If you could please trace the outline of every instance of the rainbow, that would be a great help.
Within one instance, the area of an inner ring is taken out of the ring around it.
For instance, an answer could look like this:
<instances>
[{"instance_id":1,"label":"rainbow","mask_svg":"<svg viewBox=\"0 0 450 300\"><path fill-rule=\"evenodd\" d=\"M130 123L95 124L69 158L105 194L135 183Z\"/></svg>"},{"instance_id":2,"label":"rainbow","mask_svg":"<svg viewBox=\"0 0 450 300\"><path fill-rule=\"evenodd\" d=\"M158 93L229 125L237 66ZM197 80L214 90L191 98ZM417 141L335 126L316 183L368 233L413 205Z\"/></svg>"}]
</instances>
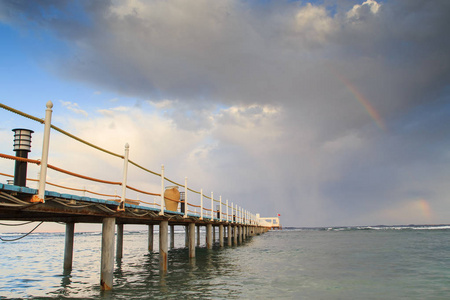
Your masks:
<instances>
[{"instance_id":1,"label":"rainbow","mask_svg":"<svg viewBox=\"0 0 450 300\"><path fill-rule=\"evenodd\" d=\"M345 86L354 96L365 109L376 124L381 130L386 131L386 127L384 122L377 110L373 107L369 100L357 89L357 87L348 80L342 75L336 71L337 70L332 69L337 78L342 82Z\"/></svg>"},{"instance_id":2,"label":"rainbow","mask_svg":"<svg viewBox=\"0 0 450 300\"><path fill-rule=\"evenodd\" d=\"M430 219L432 216L433 215L431 207L429 203L425 199L421 199L419 200L418 201L418 205L424 216L428 219Z\"/></svg>"}]
</instances>

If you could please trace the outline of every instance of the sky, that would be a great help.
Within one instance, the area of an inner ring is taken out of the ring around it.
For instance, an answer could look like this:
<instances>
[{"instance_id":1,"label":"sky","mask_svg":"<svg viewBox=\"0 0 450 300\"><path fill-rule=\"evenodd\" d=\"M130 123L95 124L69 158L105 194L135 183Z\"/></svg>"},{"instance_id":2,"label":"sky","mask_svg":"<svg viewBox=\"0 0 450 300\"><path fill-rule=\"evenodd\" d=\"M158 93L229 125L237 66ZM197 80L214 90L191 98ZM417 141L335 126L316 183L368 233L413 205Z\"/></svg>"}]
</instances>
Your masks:
<instances>
[{"instance_id":1,"label":"sky","mask_svg":"<svg viewBox=\"0 0 450 300\"><path fill-rule=\"evenodd\" d=\"M307 227L393 224L450 224L450 41L448 37L450 1L389 0L257 1L250 0L192 1L172 0L48 1L5 0L0 2L0 102L40 118L44 117L47 100L53 103L53 124L103 148L122 154L126 143L130 144L130 159L158 173L164 164L166 177L181 183L187 177L189 187L237 204L251 212L270 217L280 214L282 225ZM121 181L123 161L78 143L52 131L49 163L93 177ZM12 154L12 128L23 127L34 130L31 158L40 158L42 146L43 125L2 110L0 116L1 153ZM128 184L158 193L160 182L158 178L130 167ZM50 171L48 181L96 190L106 189ZM1 172L13 174L13 163L0 160ZM43 227L47 230L60 230L62 224ZM36 177L38 170L29 167L29 177ZM187 198L199 202L193 194Z\"/></svg>"}]
</instances>

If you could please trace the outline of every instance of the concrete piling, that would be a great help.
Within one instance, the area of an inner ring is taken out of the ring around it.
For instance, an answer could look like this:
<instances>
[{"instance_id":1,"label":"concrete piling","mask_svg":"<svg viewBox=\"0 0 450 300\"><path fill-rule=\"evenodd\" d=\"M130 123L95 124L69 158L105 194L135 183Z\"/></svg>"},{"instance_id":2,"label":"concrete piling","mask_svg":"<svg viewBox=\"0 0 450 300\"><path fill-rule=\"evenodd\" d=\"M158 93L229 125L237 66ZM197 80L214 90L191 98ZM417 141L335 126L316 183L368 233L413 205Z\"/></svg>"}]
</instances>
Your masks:
<instances>
[{"instance_id":1,"label":"concrete piling","mask_svg":"<svg viewBox=\"0 0 450 300\"><path fill-rule=\"evenodd\" d=\"M63 269L67 271L72 269L73 255L74 235L74 225L76 225L72 222L73 223L66 223L65 242L64 260Z\"/></svg>"},{"instance_id":2,"label":"concrete piling","mask_svg":"<svg viewBox=\"0 0 450 300\"><path fill-rule=\"evenodd\" d=\"M112 290L113 280L114 258L114 235L115 231L114 228L115 222L115 218L104 218L103 221L102 232L101 267L101 273L100 284L102 290Z\"/></svg>"},{"instance_id":3,"label":"concrete piling","mask_svg":"<svg viewBox=\"0 0 450 300\"><path fill-rule=\"evenodd\" d=\"M223 224L220 224L219 227L219 246L222 247L224 246L224 228Z\"/></svg>"},{"instance_id":4,"label":"concrete piling","mask_svg":"<svg viewBox=\"0 0 450 300\"><path fill-rule=\"evenodd\" d=\"M153 234L154 236L153 228L153 224L149 224L148 227L148 251L151 252L153 251Z\"/></svg>"},{"instance_id":5,"label":"concrete piling","mask_svg":"<svg viewBox=\"0 0 450 300\"><path fill-rule=\"evenodd\" d=\"M166 272L168 268L168 222L169 221L165 220L160 222L159 239L159 257L160 269L162 272Z\"/></svg>"},{"instance_id":6,"label":"concrete piling","mask_svg":"<svg viewBox=\"0 0 450 300\"><path fill-rule=\"evenodd\" d=\"M123 241L124 225L122 224L117 224L117 233L116 252L116 260L121 260L123 256Z\"/></svg>"},{"instance_id":7,"label":"concrete piling","mask_svg":"<svg viewBox=\"0 0 450 300\"><path fill-rule=\"evenodd\" d=\"M212 224L208 223L210 224L207 224L207 228L206 241L207 249L212 249L212 244L213 246L212 239Z\"/></svg>"},{"instance_id":8,"label":"concrete piling","mask_svg":"<svg viewBox=\"0 0 450 300\"><path fill-rule=\"evenodd\" d=\"M195 223L189 223L189 244L189 256L190 258L194 258L195 256Z\"/></svg>"},{"instance_id":9,"label":"concrete piling","mask_svg":"<svg viewBox=\"0 0 450 300\"><path fill-rule=\"evenodd\" d=\"M175 231L174 225L170 225L170 247L172 250L175 246L175 235L174 231Z\"/></svg>"},{"instance_id":10,"label":"concrete piling","mask_svg":"<svg viewBox=\"0 0 450 300\"><path fill-rule=\"evenodd\" d=\"M232 231L231 224L228 224L227 237L227 244L228 246L232 246Z\"/></svg>"},{"instance_id":11,"label":"concrete piling","mask_svg":"<svg viewBox=\"0 0 450 300\"><path fill-rule=\"evenodd\" d=\"M237 226L237 230L238 240L239 244L242 244L242 226Z\"/></svg>"},{"instance_id":12,"label":"concrete piling","mask_svg":"<svg viewBox=\"0 0 450 300\"><path fill-rule=\"evenodd\" d=\"M197 226L197 246L200 246L200 226Z\"/></svg>"}]
</instances>

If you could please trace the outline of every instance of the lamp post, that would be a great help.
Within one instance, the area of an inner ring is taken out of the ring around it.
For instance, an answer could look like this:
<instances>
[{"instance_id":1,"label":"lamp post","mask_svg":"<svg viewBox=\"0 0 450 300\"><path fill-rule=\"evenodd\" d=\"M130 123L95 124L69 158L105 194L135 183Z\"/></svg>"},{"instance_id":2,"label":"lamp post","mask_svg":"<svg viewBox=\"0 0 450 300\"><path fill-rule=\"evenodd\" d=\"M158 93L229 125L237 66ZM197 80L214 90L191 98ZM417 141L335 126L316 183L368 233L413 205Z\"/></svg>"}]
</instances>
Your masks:
<instances>
[{"instance_id":1,"label":"lamp post","mask_svg":"<svg viewBox=\"0 0 450 300\"><path fill-rule=\"evenodd\" d=\"M28 158L28 154L31 150L31 135L34 131L26 129L18 128L11 130L15 133L14 136L14 150L16 153L16 157L24 158ZM23 161L16 160L15 165L14 181L14 185L26 187L27 166L27 162Z\"/></svg>"}]
</instances>

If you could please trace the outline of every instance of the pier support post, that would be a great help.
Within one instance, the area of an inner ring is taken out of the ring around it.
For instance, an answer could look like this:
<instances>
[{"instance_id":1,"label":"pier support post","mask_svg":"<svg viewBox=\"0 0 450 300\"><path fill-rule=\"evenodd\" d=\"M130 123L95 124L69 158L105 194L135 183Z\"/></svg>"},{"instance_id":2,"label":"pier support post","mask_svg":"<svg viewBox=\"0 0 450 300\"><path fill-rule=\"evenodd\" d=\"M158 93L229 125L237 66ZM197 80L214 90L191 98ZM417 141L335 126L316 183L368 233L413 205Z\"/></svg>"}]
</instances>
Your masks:
<instances>
[{"instance_id":1,"label":"pier support post","mask_svg":"<svg viewBox=\"0 0 450 300\"><path fill-rule=\"evenodd\" d=\"M213 235L212 238L212 242L214 245L214 243L216 239L216 226L213 225L212 228Z\"/></svg>"},{"instance_id":2,"label":"pier support post","mask_svg":"<svg viewBox=\"0 0 450 300\"><path fill-rule=\"evenodd\" d=\"M102 290L111 290L113 285L113 280L114 258L114 239L115 227L114 229L115 222L115 218L103 218L102 235L101 270L100 286Z\"/></svg>"},{"instance_id":3,"label":"pier support post","mask_svg":"<svg viewBox=\"0 0 450 300\"><path fill-rule=\"evenodd\" d=\"M238 240L238 236L237 232L238 226L234 226L233 229L233 235L234 245L237 245Z\"/></svg>"},{"instance_id":4,"label":"pier support post","mask_svg":"<svg viewBox=\"0 0 450 300\"><path fill-rule=\"evenodd\" d=\"M153 234L154 236L153 228L153 224L149 224L148 227L148 251L151 252L153 251Z\"/></svg>"},{"instance_id":5,"label":"pier support post","mask_svg":"<svg viewBox=\"0 0 450 300\"><path fill-rule=\"evenodd\" d=\"M189 258L194 258L195 256L195 223L189 223L189 231L188 229L189 235Z\"/></svg>"},{"instance_id":6,"label":"pier support post","mask_svg":"<svg viewBox=\"0 0 450 300\"><path fill-rule=\"evenodd\" d=\"M117 224L117 233L116 252L116 260L121 260L123 256L123 241L124 225L122 224Z\"/></svg>"},{"instance_id":7,"label":"pier support post","mask_svg":"<svg viewBox=\"0 0 450 300\"><path fill-rule=\"evenodd\" d=\"M188 248L190 243L189 240L189 232L190 228L189 224L187 225L185 225L185 247L187 247ZM194 227L194 235L195 233L195 225Z\"/></svg>"},{"instance_id":8,"label":"pier support post","mask_svg":"<svg viewBox=\"0 0 450 300\"><path fill-rule=\"evenodd\" d=\"M200 246L200 226L197 226L197 246Z\"/></svg>"},{"instance_id":9,"label":"pier support post","mask_svg":"<svg viewBox=\"0 0 450 300\"><path fill-rule=\"evenodd\" d=\"M174 225L170 225L170 248L172 249L176 246L174 246L175 244L175 240L174 242L175 236L174 230Z\"/></svg>"},{"instance_id":10,"label":"pier support post","mask_svg":"<svg viewBox=\"0 0 450 300\"><path fill-rule=\"evenodd\" d=\"M219 227L219 246L222 247L224 246L224 228L223 224L220 224Z\"/></svg>"},{"instance_id":11,"label":"pier support post","mask_svg":"<svg viewBox=\"0 0 450 300\"><path fill-rule=\"evenodd\" d=\"M159 239L159 256L160 270L164 272L167 271L168 265L168 222L169 221L165 220L160 222Z\"/></svg>"},{"instance_id":12,"label":"pier support post","mask_svg":"<svg viewBox=\"0 0 450 300\"><path fill-rule=\"evenodd\" d=\"M227 237L227 244L228 246L232 246L232 233L231 224L228 224Z\"/></svg>"},{"instance_id":13,"label":"pier support post","mask_svg":"<svg viewBox=\"0 0 450 300\"><path fill-rule=\"evenodd\" d=\"M210 224L207 224L207 230L206 241L207 249L212 249L212 224L208 223Z\"/></svg>"},{"instance_id":14,"label":"pier support post","mask_svg":"<svg viewBox=\"0 0 450 300\"><path fill-rule=\"evenodd\" d=\"M64 262L63 269L67 271L72 269L73 255L74 234L74 225L76 225L72 222L70 223L66 223L65 241Z\"/></svg>"}]
</instances>

